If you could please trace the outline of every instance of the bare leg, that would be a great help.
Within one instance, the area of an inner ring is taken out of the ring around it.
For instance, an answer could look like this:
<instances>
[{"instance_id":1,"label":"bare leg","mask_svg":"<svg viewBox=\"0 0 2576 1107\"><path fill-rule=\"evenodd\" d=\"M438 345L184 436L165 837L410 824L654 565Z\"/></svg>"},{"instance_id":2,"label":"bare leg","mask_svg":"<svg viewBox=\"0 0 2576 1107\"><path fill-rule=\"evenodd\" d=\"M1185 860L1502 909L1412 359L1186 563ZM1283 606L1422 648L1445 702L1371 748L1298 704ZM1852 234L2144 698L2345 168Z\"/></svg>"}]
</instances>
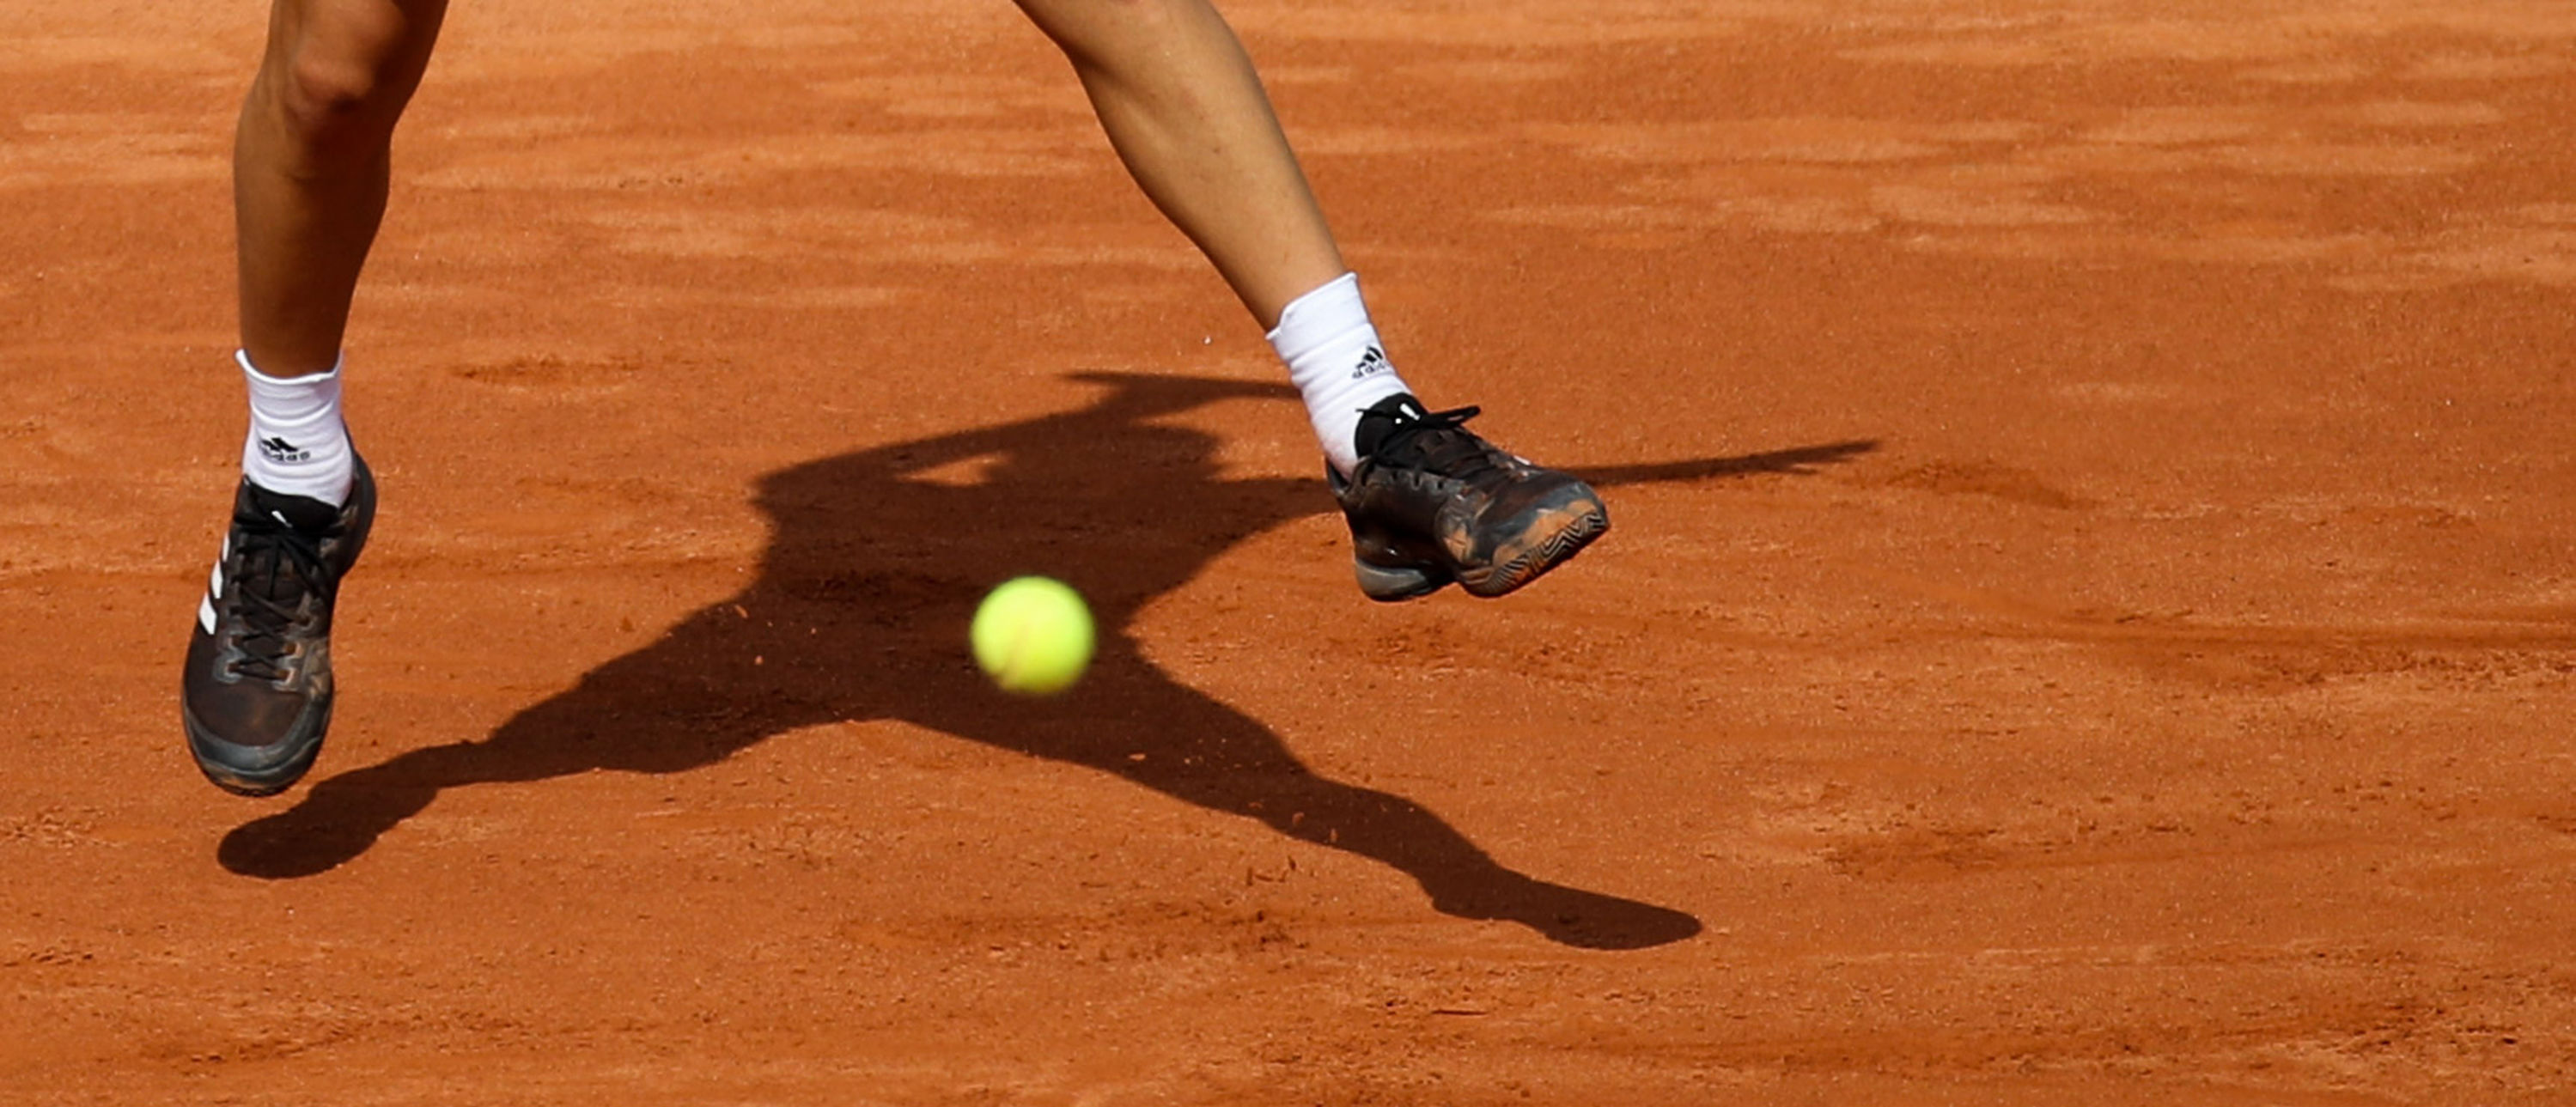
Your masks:
<instances>
[{"instance_id":1,"label":"bare leg","mask_svg":"<svg viewBox=\"0 0 2576 1107\"><path fill-rule=\"evenodd\" d=\"M1064 50L1077 72L1114 147L1150 200L1202 250L1265 329L1277 325L1282 310L1299 296L1339 277L1347 269L1250 62L1230 28L1207 0L1016 0L1024 12Z\"/></svg>"},{"instance_id":2,"label":"bare leg","mask_svg":"<svg viewBox=\"0 0 2576 1107\"><path fill-rule=\"evenodd\" d=\"M354 287L385 210L391 132L425 69L445 8L445 0L274 0L267 51L241 113L234 152L241 339L254 364L267 376L291 377L330 369L338 357Z\"/></svg>"}]
</instances>

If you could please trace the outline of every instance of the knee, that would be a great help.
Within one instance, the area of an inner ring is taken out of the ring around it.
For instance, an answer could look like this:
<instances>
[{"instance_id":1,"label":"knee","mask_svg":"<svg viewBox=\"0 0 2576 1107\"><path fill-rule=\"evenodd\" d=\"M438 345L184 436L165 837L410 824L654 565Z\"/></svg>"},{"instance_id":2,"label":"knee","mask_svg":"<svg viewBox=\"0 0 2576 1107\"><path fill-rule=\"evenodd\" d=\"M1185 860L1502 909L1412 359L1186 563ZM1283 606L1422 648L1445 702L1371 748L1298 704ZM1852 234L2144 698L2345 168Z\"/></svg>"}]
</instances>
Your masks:
<instances>
[{"instance_id":1,"label":"knee","mask_svg":"<svg viewBox=\"0 0 2576 1107\"><path fill-rule=\"evenodd\" d=\"M419 36L432 32L387 6L351 4L307 21L273 52L262 77L264 91L287 134L308 150L370 144L387 138L417 80L428 46Z\"/></svg>"},{"instance_id":2,"label":"knee","mask_svg":"<svg viewBox=\"0 0 2576 1107\"><path fill-rule=\"evenodd\" d=\"M317 52L300 52L274 81L274 96L278 111L291 133L309 145L326 146L360 132L383 83L382 69L370 64L371 59L345 57Z\"/></svg>"}]
</instances>

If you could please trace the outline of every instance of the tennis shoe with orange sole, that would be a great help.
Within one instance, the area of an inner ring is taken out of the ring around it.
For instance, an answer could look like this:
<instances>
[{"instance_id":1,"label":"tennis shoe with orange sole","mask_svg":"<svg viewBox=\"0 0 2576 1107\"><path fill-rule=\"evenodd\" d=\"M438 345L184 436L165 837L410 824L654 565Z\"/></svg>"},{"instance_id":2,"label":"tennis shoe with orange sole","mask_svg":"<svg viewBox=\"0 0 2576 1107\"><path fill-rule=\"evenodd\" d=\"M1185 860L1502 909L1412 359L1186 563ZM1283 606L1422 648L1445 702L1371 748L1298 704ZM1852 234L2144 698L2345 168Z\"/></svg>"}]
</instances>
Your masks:
<instances>
[{"instance_id":1,"label":"tennis shoe with orange sole","mask_svg":"<svg viewBox=\"0 0 2576 1107\"><path fill-rule=\"evenodd\" d=\"M1462 426L1480 411L1475 406L1430 413L1413 396L1400 394L1381 401L1362 414L1357 434L1360 459L1347 480L1327 467L1332 488L1354 538L1356 577L1363 592L1378 602L1398 602L1434 593L1453 581L1475 596L1497 597L1519 589L1572 557L1608 530L1608 514L1599 496L1587 483L1568 473L1539 466L1497 447Z\"/></svg>"}]
</instances>

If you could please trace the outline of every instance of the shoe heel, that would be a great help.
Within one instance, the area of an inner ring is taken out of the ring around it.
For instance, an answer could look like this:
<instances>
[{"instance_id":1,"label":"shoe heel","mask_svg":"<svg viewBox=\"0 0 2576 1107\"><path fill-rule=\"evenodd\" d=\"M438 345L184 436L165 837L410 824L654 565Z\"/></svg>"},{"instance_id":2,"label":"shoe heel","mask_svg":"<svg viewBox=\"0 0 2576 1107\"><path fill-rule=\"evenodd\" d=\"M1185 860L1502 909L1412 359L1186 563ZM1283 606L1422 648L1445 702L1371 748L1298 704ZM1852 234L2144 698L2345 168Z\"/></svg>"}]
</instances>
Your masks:
<instances>
[{"instance_id":1,"label":"shoe heel","mask_svg":"<svg viewBox=\"0 0 2576 1107\"><path fill-rule=\"evenodd\" d=\"M1381 602L1399 602L1416 598L1432 593L1449 583L1449 578L1417 568L1379 566L1355 557L1354 562L1355 574L1360 588L1370 599Z\"/></svg>"}]
</instances>

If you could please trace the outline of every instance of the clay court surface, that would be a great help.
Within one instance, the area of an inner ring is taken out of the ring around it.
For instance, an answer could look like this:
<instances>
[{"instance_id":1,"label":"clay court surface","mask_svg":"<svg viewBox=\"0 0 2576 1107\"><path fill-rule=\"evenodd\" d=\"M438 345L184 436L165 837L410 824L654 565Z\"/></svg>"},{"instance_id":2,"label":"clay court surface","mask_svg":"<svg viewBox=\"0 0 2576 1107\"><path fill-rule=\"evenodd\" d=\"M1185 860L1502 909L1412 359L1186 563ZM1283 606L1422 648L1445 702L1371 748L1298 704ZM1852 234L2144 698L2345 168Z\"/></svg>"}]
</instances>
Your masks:
<instances>
[{"instance_id":1,"label":"clay court surface","mask_svg":"<svg viewBox=\"0 0 2576 1107\"><path fill-rule=\"evenodd\" d=\"M386 508L342 605L340 713L319 769L273 801L218 794L182 752L176 668L234 481L243 415L232 350L228 134L265 18L260 3L23 3L0 10L0 749L0 1102L15 1104L2550 1104L2576 1097L2576 311L2576 17L2549 3L1230 3L1411 381L1509 447L1595 476L1615 518L1603 543L1517 597L1377 607L1359 598L1302 417L1252 323L1124 178L1055 51L1003 3L463 1L399 146L394 213L357 307L350 408ZM1102 660L1070 698L1025 704L988 692L964 654L965 617L983 588L1028 570L1076 583L1103 616Z\"/></svg>"}]
</instances>

